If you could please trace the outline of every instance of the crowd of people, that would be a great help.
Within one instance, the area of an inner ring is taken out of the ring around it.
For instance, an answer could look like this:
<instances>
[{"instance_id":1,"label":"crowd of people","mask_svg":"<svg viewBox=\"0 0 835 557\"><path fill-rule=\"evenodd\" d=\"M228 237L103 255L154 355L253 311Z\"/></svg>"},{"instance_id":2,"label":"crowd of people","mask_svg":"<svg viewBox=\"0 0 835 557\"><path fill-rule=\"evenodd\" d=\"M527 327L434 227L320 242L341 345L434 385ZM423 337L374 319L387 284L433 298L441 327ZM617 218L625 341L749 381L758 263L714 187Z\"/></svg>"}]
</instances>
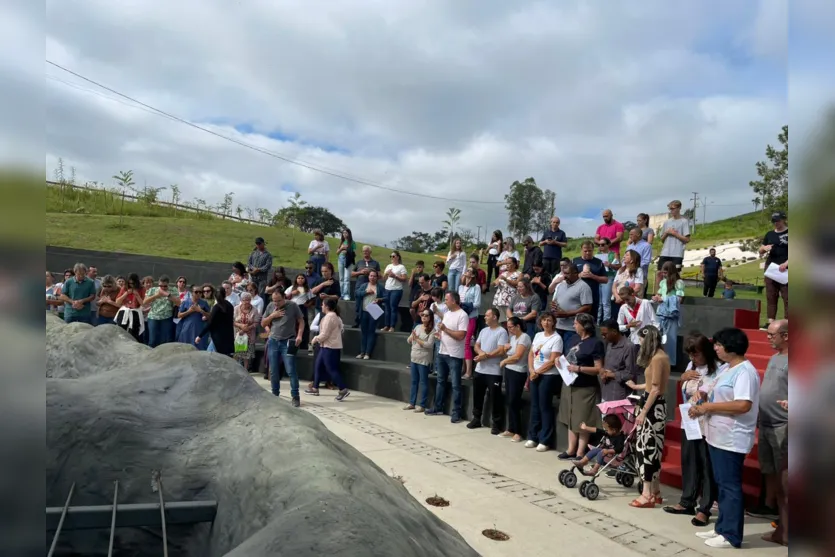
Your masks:
<instances>
[{"instance_id":1,"label":"crowd of people","mask_svg":"<svg viewBox=\"0 0 835 557\"><path fill-rule=\"evenodd\" d=\"M472 378L472 429L483 427L485 403L491 401L491 433L542 453L557 448L555 421L568 430L567 447L557 458L581 466L599 467L622 451L619 418L602 414L597 404L640 394L635 449L644 491L630 505L650 509L662 503L659 480L666 424L673 410L666 391L676 358L684 285L679 275L690 230L678 200L669 203L670 217L658 232L662 243L653 293L648 280L655 234L645 213L638 216L638 226L627 231L607 209L593 240L583 241L578 258L562 257L568 240L555 216L539 241L525 237L523 261L512 239L495 230L485 252L467 254L460 239L453 239L446 259L432 262L431 274L420 260L410 272L395 249L384 267L373 259L370 245L357 252L350 229L343 232L337 250L338 268L330 262L330 246L320 231L314 231L304 272L289 278L258 237L246 264L237 261L222 285L192 284L180 275L172 288L169 277L105 276L79 262L57 283L47 271L47 310L61 315L67 323L115 324L151 347L177 341L232 357L249 369L259 330L266 338L266 356L273 395L280 395L280 367L289 376L292 406L300 407L300 388L295 356L300 348L315 356L314 379L304 394L318 397L323 380L334 386L339 402L350 394L340 370L343 328L338 300L355 301L355 323L362 335L358 359L371 359L378 334L398 331L399 306L408 285L412 384L407 410L431 416L443 416L447 387L451 387L450 421L466 420L461 378ZM776 321L776 302L769 301L769 337L778 353L769 365L762 391L756 369L745 357L749 342L743 330L723 328L710 339L698 332L687 335L683 349L691 361L682 378L682 396L691 403L690 416L701 421L704 439L682 442L684 492L679 504L663 508L669 513L691 515L694 526L707 526L716 501L720 510L714 529L700 534L711 547L740 547L744 517L741 471L759 423L759 458L768 482L767 510L780 509L779 527L768 540L787 544L786 494L783 482L787 451L787 321ZM762 242L770 260L787 267L787 229L784 215L774 214L776 240L770 232ZM521 402L525 390L531 395L527 431L522 431ZM484 327L478 328L483 298L492 290L492 305L484 311ZM768 290L788 302L781 284ZM435 375L435 397L429 400L429 381ZM559 368L577 376L566 384ZM554 416L553 397L560 397L559 413ZM487 272L479 266L486 255Z\"/></svg>"}]
</instances>

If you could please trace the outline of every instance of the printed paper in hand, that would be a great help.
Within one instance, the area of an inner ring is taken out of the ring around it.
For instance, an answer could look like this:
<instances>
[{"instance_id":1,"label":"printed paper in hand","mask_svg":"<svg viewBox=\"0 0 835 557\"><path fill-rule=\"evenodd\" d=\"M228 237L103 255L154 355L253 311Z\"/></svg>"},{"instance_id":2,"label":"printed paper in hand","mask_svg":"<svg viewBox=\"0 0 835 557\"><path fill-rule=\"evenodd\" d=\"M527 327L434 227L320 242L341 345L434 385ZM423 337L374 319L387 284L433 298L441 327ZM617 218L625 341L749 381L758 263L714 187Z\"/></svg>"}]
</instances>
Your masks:
<instances>
[{"instance_id":1,"label":"printed paper in hand","mask_svg":"<svg viewBox=\"0 0 835 557\"><path fill-rule=\"evenodd\" d=\"M383 315L383 311L378 304L373 303L366 307L366 311L371 315L374 320L379 319Z\"/></svg>"},{"instance_id":2,"label":"printed paper in hand","mask_svg":"<svg viewBox=\"0 0 835 557\"><path fill-rule=\"evenodd\" d=\"M557 368L559 373L562 378L565 385L572 385L578 376L578 373L570 372L568 369L569 362L567 360L564 356L560 356L560 357L557 363Z\"/></svg>"},{"instance_id":3,"label":"printed paper in hand","mask_svg":"<svg viewBox=\"0 0 835 557\"><path fill-rule=\"evenodd\" d=\"M597 258L602 262L608 262L609 258L608 253L604 254L605 253L599 253L595 254L596 259Z\"/></svg>"},{"instance_id":4,"label":"printed paper in hand","mask_svg":"<svg viewBox=\"0 0 835 557\"><path fill-rule=\"evenodd\" d=\"M764 276L780 284L788 284L788 269L782 273L779 269L779 265L775 263L771 263L765 271Z\"/></svg>"},{"instance_id":5,"label":"printed paper in hand","mask_svg":"<svg viewBox=\"0 0 835 557\"><path fill-rule=\"evenodd\" d=\"M680 404L681 426L685 433L687 440L700 440L704 437L699 419L691 419L688 413L691 407L690 403Z\"/></svg>"}]
</instances>

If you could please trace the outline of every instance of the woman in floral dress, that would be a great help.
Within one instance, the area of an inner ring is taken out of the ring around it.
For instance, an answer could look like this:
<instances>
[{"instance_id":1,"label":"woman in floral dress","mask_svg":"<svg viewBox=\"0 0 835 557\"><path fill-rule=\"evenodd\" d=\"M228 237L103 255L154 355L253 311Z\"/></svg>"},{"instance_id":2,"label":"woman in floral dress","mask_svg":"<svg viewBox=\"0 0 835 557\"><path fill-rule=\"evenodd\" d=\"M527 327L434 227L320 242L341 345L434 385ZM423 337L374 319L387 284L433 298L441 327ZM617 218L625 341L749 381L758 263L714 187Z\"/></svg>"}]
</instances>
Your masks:
<instances>
[{"instance_id":1,"label":"woman in floral dress","mask_svg":"<svg viewBox=\"0 0 835 557\"><path fill-rule=\"evenodd\" d=\"M510 305L511 301L517 293L517 284L522 275L518 270L518 259L514 257L508 257L504 261L505 270L500 273L493 283L497 288L493 304L499 311L500 315L500 319L503 323L507 318L507 309Z\"/></svg>"},{"instance_id":2,"label":"woman in floral dress","mask_svg":"<svg viewBox=\"0 0 835 557\"><path fill-rule=\"evenodd\" d=\"M245 335L249 338L246 352L238 352L234 353L234 359L243 365L243 367L248 370L250 361L254 356L257 327L261 319L261 314L257 308L252 304L252 295L248 292L241 293L241 301L234 311L234 324L236 336L241 335Z\"/></svg>"}]
</instances>

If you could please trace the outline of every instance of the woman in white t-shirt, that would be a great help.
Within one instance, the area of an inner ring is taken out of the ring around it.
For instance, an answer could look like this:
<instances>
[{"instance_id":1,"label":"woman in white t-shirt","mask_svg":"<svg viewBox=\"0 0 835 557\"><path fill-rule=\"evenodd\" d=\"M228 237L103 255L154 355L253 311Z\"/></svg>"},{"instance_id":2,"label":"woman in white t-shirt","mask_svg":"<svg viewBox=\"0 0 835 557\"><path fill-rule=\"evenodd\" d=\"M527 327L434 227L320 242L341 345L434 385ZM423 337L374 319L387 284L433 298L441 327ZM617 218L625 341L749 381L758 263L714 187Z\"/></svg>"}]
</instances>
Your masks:
<instances>
[{"instance_id":1,"label":"woman in white t-shirt","mask_svg":"<svg viewBox=\"0 0 835 557\"><path fill-rule=\"evenodd\" d=\"M399 305L403 295L403 286L408 278L406 267L402 263L399 251L393 250L390 256L391 263L386 266L383 272L383 278L385 279L384 292L384 308L383 325L382 332L394 332L397 321Z\"/></svg>"},{"instance_id":2,"label":"woman in white t-shirt","mask_svg":"<svg viewBox=\"0 0 835 557\"><path fill-rule=\"evenodd\" d=\"M460 284L462 275L467 265L467 257L463 247L463 241L459 238L455 238L452 242L450 251L448 252L447 263L448 289L453 292L457 292Z\"/></svg>"},{"instance_id":3,"label":"woman in white t-shirt","mask_svg":"<svg viewBox=\"0 0 835 557\"><path fill-rule=\"evenodd\" d=\"M508 319L507 328L509 335L509 344L505 347L506 358L500 362L500 367L505 369L506 394L508 413L508 425L507 430L498 436L502 437L510 437L513 442L521 442L523 438L521 430L520 417L522 395L528 375L528 352L532 342L530 338L525 332L524 322L518 317L514 316Z\"/></svg>"},{"instance_id":4,"label":"woman in white t-shirt","mask_svg":"<svg viewBox=\"0 0 835 557\"><path fill-rule=\"evenodd\" d=\"M744 520L743 468L745 458L754 446L759 406L760 377L756 369L745 357L749 344L746 334L741 329L725 328L714 335L714 344L718 357L727 363L727 368L718 375L712 387L702 398L705 402L691 407L689 414L691 418L707 417L705 434L718 491L719 514L713 530L697 533L710 548L739 548L742 544Z\"/></svg>"},{"instance_id":5,"label":"woman in white t-shirt","mask_svg":"<svg viewBox=\"0 0 835 557\"><path fill-rule=\"evenodd\" d=\"M309 245L308 252L310 259L314 266L314 270L316 273L321 275L321 268L323 263L328 261L329 253L329 244L325 239L322 231L318 229L313 231L314 238Z\"/></svg>"},{"instance_id":6,"label":"woman in white t-shirt","mask_svg":"<svg viewBox=\"0 0 835 557\"><path fill-rule=\"evenodd\" d=\"M531 403L528 435L525 448L535 448L539 452L547 451L555 446L555 418L553 406L553 398L560 377L556 367L563 350L562 338L555 329L555 317L549 313L543 313L538 321L543 331L535 335L528 356L528 373L530 380L530 393Z\"/></svg>"},{"instance_id":7,"label":"woman in white t-shirt","mask_svg":"<svg viewBox=\"0 0 835 557\"><path fill-rule=\"evenodd\" d=\"M494 273L497 277L500 273L497 262L503 246L503 235L501 230L494 230L487 248L487 268L486 283L489 290Z\"/></svg>"},{"instance_id":8,"label":"woman in white t-shirt","mask_svg":"<svg viewBox=\"0 0 835 557\"><path fill-rule=\"evenodd\" d=\"M507 264L511 258L515 259L517 263L521 261L519 253L515 247L515 240L511 237L507 237L503 243L503 250L498 257L497 263L500 273L506 271Z\"/></svg>"}]
</instances>

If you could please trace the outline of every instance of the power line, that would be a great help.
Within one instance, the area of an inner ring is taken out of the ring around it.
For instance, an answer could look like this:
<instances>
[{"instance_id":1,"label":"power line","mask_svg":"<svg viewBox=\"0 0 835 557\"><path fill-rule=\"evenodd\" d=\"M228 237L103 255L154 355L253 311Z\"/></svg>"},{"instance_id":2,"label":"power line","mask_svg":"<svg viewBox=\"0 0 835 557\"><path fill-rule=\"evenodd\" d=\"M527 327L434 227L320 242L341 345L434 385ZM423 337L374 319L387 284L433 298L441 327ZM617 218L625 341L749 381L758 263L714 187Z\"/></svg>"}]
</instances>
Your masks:
<instances>
[{"instance_id":1,"label":"power line","mask_svg":"<svg viewBox=\"0 0 835 557\"><path fill-rule=\"evenodd\" d=\"M504 201L489 201L451 198L430 195L416 191L401 190L372 182L365 179L351 176L344 173L339 173L320 166L313 165L276 152L270 151L211 130L147 104L47 59L47 63L63 71L147 109L158 115L162 116L241 146L298 166L337 178L362 185L395 193L430 199L459 203L489 205L504 205Z\"/></svg>"}]
</instances>

